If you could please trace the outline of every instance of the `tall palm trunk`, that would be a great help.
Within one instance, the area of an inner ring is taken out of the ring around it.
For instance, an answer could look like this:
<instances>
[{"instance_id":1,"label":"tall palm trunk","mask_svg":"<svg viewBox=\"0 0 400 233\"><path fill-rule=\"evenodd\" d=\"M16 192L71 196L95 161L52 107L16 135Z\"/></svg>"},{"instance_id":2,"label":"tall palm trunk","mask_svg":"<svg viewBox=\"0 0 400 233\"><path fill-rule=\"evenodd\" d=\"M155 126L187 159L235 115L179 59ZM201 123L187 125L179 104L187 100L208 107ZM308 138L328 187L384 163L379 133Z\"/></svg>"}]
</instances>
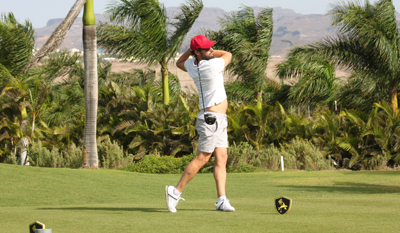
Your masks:
<instances>
[{"instance_id":1,"label":"tall palm trunk","mask_svg":"<svg viewBox=\"0 0 400 233\"><path fill-rule=\"evenodd\" d=\"M390 104L392 108L394 114L397 115L398 107L397 90L397 89L394 84L391 84L389 88L389 92Z\"/></svg>"},{"instance_id":2,"label":"tall palm trunk","mask_svg":"<svg viewBox=\"0 0 400 233\"><path fill-rule=\"evenodd\" d=\"M21 149L21 153L20 155L21 161L21 165L25 165L25 164L29 165L28 160L27 152L27 148L29 144L29 139L24 136L23 137L27 124L27 112L25 107L23 107L21 111L20 129L21 137L20 141L19 141Z\"/></svg>"},{"instance_id":3,"label":"tall palm trunk","mask_svg":"<svg viewBox=\"0 0 400 233\"><path fill-rule=\"evenodd\" d=\"M168 78L169 80L168 71L167 62L164 60L160 63L161 67L162 78L163 94L163 103L166 105L170 104L169 103L169 83Z\"/></svg>"},{"instance_id":4,"label":"tall palm trunk","mask_svg":"<svg viewBox=\"0 0 400 233\"><path fill-rule=\"evenodd\" d=\"M84 7L83 24L83 38L84 56L85 78L85 85L84 89L85 93L85 120L84 139L84 143L82 167L87 168L98 168L98 160L96 136L97 117L98 95L98 86L97 63L97 44L95 20L93 4L93 0L87 0Z\"/></svg>"},{"instance_id":5,"label":"tall palm trunk","mask_svg":"<svg viewBox=\"0 0 400 233\"><path fill-rule=\"evenodd\" d=\"M263 101L262 98L262 91L260 90L259 89L256 93L257 107L260 111L262 108Z\"/></svg>"},{"instance_id":6,"label":"tall palm trunk","mask_svg":"<svg viewBox=\"0 0 400 233\"><path fill-rule=\"evenodd\" d=\"M20 141L21 145L21 165L29 165L29 160L27 154L27 150L29 143L29 139L25 137L22 137Z\"/></svg>"}]
</instances>

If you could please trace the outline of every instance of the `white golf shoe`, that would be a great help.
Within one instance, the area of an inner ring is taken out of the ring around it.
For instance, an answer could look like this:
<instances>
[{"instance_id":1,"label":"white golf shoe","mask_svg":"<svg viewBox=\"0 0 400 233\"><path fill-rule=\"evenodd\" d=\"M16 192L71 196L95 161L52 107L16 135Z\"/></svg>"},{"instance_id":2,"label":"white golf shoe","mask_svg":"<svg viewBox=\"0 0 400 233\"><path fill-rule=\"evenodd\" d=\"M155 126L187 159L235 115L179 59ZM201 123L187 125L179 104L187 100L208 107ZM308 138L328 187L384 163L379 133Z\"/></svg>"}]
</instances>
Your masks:
<instances>
[{"instance_id":1,"label":"white golf shoe","mask_svg":"<svg viewBox=\"0 0 400 233\"><path fill-rule=\"evenodd\" d=\"M236 210L235 209L233 206L232 207L228 199L224 198L226 199L220 200L220 201L215 203L216 209L218 211L232 212Z\"/></svg>"},{"instance_id":2,"label":"white golf shoe","mask_svg":"<svg viewBox=\"0 0 400 233\"><path fill-rule=\"evenodd\" d=\"M166 186L165 189L165 193L168 210L173 213L177 212L176 207L178 204L179 200L186 200L179 195L179 196L175 195L173 191L175 187L173 186Z\"/></svg>"}]
</instances>

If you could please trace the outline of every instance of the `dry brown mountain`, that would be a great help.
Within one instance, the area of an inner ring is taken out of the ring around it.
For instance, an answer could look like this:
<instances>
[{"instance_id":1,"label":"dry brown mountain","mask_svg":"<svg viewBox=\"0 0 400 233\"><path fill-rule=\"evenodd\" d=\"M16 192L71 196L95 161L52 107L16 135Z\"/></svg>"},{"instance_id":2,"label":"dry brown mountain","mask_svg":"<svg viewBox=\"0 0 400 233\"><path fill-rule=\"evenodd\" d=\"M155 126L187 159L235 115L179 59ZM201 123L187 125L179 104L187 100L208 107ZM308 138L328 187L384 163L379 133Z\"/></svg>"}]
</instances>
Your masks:
<instances>
[{"instance_id":1,"label":"dry brown mountain","mask_svg":"<svg viewBox=\"0 0 400 233\"><path fill-rule=\"evenodd\" d=\"M337 30L331 26L329 16L317 14L307 15L300 14L290 9L284 9L277 6L274 10L274 34L270 54L273 55L284 57L290 48L294 46L304 45L309 43L335 34ZM205 7L188 35L188 39L201 32L202 28L207 28L213 30L219 30L219 18L228 13L219 8L209 8ZM67 49L76 48L82 51L82 18L77 18L69 31L65 40L59 49ZM60 24L63 19L50 19L45 27L36 29L36 45L38 49L44 44L56 27ZM166 12L170 17L179 12L179 7L169 7ZM96 21L107 22L107 20L102 14L96 14ZM189 44L187 40L183 45L182 49L186 49ZM261 7L253 7L256 13L260 12ZM400 13L396 13L400 29Z\"/></svg>"}]
</instances>

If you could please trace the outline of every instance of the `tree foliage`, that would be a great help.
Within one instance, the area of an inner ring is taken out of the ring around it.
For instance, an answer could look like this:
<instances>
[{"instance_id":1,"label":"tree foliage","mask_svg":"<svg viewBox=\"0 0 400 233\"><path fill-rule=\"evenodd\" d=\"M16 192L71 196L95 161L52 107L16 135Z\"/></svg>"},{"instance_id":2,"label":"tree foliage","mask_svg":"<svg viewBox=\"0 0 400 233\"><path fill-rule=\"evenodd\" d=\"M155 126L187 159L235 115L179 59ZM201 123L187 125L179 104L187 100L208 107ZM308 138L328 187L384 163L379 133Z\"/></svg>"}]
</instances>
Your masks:
<instances>
[{"instance_id":1,"label":"tree foliage","mask_svg":"<svg viewBox=\"0 0 400 233\"><path fill-rule=\"evenodd\" d=\"M364 5L360 2L342 2L335 5L329 12L332 18L332 24L337 27L339 32L336 37L329 37L323 40L304 46L292 50L292 55L296 57L302 64L310 63L314 60L323 60L329 58L337 65L346 67L352 70L357 77L353 76L352 83L356 80L361 81L358 90L369 90L360 98L353 98L353 101L361 101L357 105L366 100L371 92L385 91L385 100L390 102L394 111L398 108L397 91L399 87L400 67L400 37L396 22L395 9L392 0L380 0L376 4L372 4L367 1ZM383 87L387 87L386 91Z\"/></svg>"},{"instance_id":2,"label":"tree foliage","mask_svg":"<svg viewBox=\"0 0 400 233\"><path fill-rule=\"evenodd\" d=\"M186 35L198 17L203 7L201 0L191 0L181 6L181 13L177 15L172 19L168 18L164 5L157 1L139 0L120 0L119 3L109 6L106 13L114 24L100 24L97 31L99 45L107 51L123 58L135 58L138 62L151 65L156 62L161 65L161 69L163 84L163 90L164 104L169 104L168 73L167 63L174 58L179 50ZM175 29L173 32L171 28Z\"/></svg>"},{"instance_id":3,"label":"tree foliage","mask_svg":"<svg viewBox=\"0 0 400 233\"><path fill-rule=\"evenodd\" d=\"M285 61L277 65L276 73L281 79L296 78L296 82L294 82L290 88L289 97L291 102L297 104L303 104L307 105L312 104L314 105L319 104L323 105L334 100L337 92L338 82L336 76L334 63L331 60L326 58L322 60L320 59L311 59L306 63L300 61L296 54L296 49L289 54Z\"/></svg>"},{"instance_id":4,"label":"tree foliage","mask_svg":"<svg viewBox=\"0 0 400 233\"><path fill-rule=\"evenodd\" d=\"M356 3L340 4L330 12L341 31L337 38L332 38L292 50L286 62L280 65L278 71L281 77L298 77L300 82L291 86L282 82L266 80L256 89L263 92L264 104L253 103L251 85L256 84L250 79L244 79L227 86L227 91L236 95L230 100L227 112L229 124L228 128L230 145L244 145L249 154L236 153L230 161L237 169L239 165L246 170L250 169L246 164L256 165L267 164L274 170L277 166L277 153L288 155L285 163L291 163L296 169L322 169L330 166L332 160L340 167L356 169L376 169L391 161L395 164L400 162L399 112L389 101L387 89L391 87L389 73L395 74L396 53L394 49L396 43L390 37L390 1L383 0L374 5L368 3L362 7ZM99 140L104 144L101 159L103 167L118 167L152 154L168 155L178 157L195 152L197 148L196 116L199 109L197 94L183 93L178 79L171 74L167 84L171 87L171 104L163 105L162 90L163 82L158 81L154 70L147 69L118 73L111 72L111 64L98 59L99 87L99 105L97 119ZM85 119L84 96L84 75L81 57L64 52L51 54L43 63L23 74L21 64L29 60L31 51L25 50L27 56L17 55L1 48L0 67L0 159L11 157L21 137L27 137L36 143L40 143L48 158L56 157L65 164L76 164L77 145L81 147ZM261 48L254 42L265 38L253 33L262 27L263 17L256 17L248 7L240 12L227 15L249 34L236 34L236 40L243 35L254 35L242 40L236 54L256 54L253 61L244 59L248 66L262 60ZM301 102L314 103L326 103L331 100L333 95L347 107L334 112L324 105L317 106L315 112L308 117L298 111L293 111L293 104ZM21 25L10 16L4 16L0 25L8 34L20 27L21 36L27 31L26 38L34 34L29 25ZM337 82L334 75L336 65L345 65L355 71L348 80L340 82L341 88L335 89ZM120 25L107 25L119 29L134 30L136 26L148 27L140 19L121 17ZM384 36L371 35L363 31L365 27L373 31L374 27L389 26L373 32ZM367 59L354 63L357 56L366 56L372 63L367 65ZM5 42L20 44L20 40L6 37ZM6 62L7 55L16 62L11 65ZM248 86L243 92L238 92L240 85ZM385 71L374 62L382 62ZM135 26L126 27L130 22L136 22ZM153 35L166 35L164 30ZM265 17L273 17L265 10ZM377 54L369 55L373 48ZM224 40L222 36L218 41L223 44ZM157 1L154 7L162 7ZM355 24L363 21L365 26ZM26 59L20 61L12 56ZM359 46L356 50L348 46ZM6 22L12 22L6 29ZM376 39L361 38L371 36ZM134 1L122 1L126 4Z\"/></svg>"},{"instance_id":5,"label":"tree foliage","mask_svg":"<svg viewBox=\"0 0 400 233\"><path fill-rule=\"evenodd\" d=\"M269 52L272 40L273 29L272 8L263 8L256 17L253 9L244 5L241 10L236 12L226 13L220 20L221 29L217 32L211 31L207 31L206 35L212 40L217 41L213 48L229 51L233 55L231 63L227 66L227 70L238 77L238 80L244 83L252 89L261 105L261 87L265 84L266 72L269 56Z\"/></svg>"},{"instance_id":6,"label":"tree foliage","mask_svg":"<svg viewBox=\"0 0 400 233\"><path fill-rule=\"evenodd\" d=\"M7 14L2 14L0 20L0 88L3 88L6 83L16 80L20 80L23 75L23 69L28 63L32 57L32 52L34 48L35 38L34 30L31 23L27 21L23 24L19 23L12 12Z\"/></svg>"}]
</instances>

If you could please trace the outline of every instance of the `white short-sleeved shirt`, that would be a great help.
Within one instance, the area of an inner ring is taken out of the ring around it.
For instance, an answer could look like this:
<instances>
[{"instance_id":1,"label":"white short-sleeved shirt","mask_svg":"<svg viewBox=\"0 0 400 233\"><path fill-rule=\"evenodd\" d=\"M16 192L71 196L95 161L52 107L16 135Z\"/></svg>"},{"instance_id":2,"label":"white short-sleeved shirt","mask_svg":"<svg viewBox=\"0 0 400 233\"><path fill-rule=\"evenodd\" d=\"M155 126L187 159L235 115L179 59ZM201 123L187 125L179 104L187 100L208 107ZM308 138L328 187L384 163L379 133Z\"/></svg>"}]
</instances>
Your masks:
<instances>
[{"instance_id":1,"label":"white short-sleeved shirt","mask_svg":"<svg viewBox=\"0 0 400 233\"><path fill-rule=\"evenodd\" d=\"M201 60L199 63L199 67L200 75L205 107L203 105L199 79L199 75L197 65L195 64L196 58L192 58L185 61L184 66L189 75L189 76L193 78L194 82L197 87L199 95L199 100L200 108L203 109L213 106L220 103L226 99L227 97L225 90L224 85L223 73L225 65L225 61L221 58L215 58L208 60Z\"/></svg>"}]
</instances>

